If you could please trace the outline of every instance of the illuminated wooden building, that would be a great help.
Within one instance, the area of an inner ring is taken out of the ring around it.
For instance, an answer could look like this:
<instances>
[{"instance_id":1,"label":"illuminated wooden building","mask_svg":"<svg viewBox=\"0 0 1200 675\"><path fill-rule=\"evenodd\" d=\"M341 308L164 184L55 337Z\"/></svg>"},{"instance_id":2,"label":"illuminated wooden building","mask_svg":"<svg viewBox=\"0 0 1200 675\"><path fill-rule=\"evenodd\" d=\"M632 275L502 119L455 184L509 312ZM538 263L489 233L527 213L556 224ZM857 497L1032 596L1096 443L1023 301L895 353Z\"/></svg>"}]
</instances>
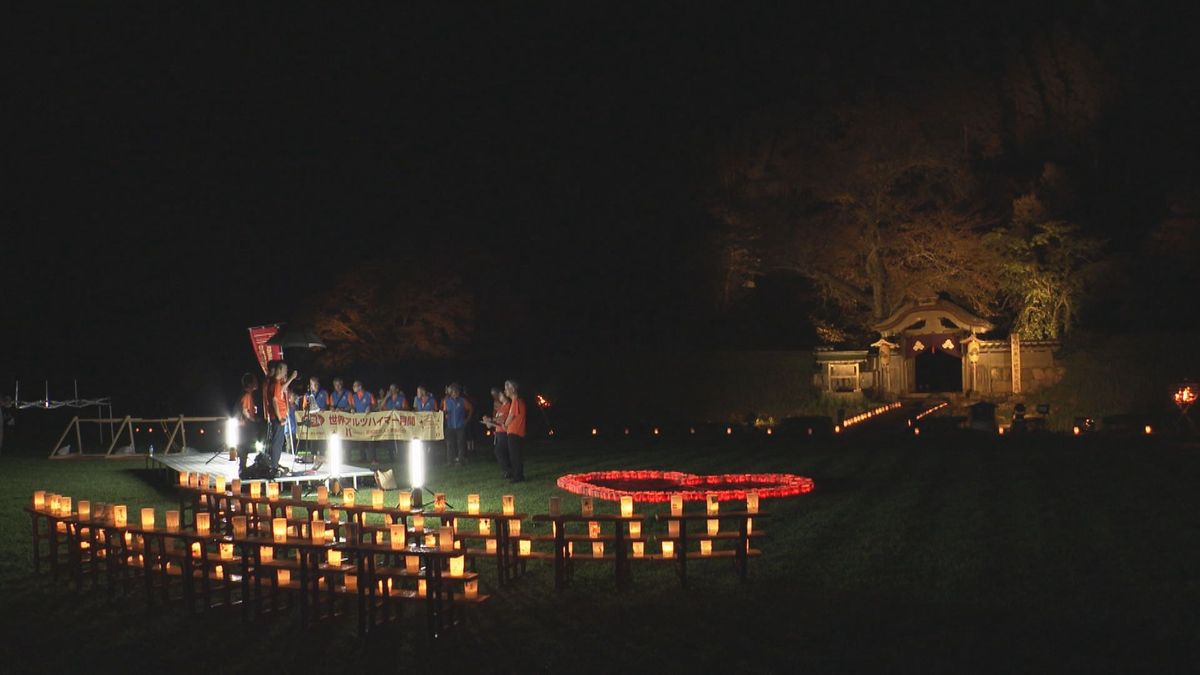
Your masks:
<instances>
[{"instance_id":1,"label":"illuminated wooden building","mask_svg":"<svg viewBox=\"0 0 1200 675\"><path fill-rule=\"evenodd\" d=\"M1043 341L1023 341L1016 335L998 339L987 335L996 328L993 324L946 300L931 298L905 304L890 316L872 326L881 336L869 349L849 350L818 349L816 384L830 394L859 395L870 390L890 397L938 393L970 393L987 396L1034 392L1059 380L1063 372L1052 355L1058 343Z\"/></svg>"}]
</instances>

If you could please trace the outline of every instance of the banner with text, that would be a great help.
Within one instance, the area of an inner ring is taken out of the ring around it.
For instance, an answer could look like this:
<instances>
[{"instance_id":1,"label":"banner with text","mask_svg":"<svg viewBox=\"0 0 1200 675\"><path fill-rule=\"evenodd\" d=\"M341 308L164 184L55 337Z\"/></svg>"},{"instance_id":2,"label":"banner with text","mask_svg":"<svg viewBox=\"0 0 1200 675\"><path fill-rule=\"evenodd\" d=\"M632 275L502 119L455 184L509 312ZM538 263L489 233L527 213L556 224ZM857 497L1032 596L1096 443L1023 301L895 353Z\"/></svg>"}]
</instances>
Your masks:
<instances>
[{"instance_id":1,"label":"banner with text","mask_svg":"<svg viewBox=\"0 0 1200 675\"><path fill-rule=\"evenodd\" d=\"M279 331L279 325L271 325L248 328L251 343L262 371L266 373L267 363L272 360L278 360L283 358L282 349L279 345L270 345L266 343Z\"/></svg>"},{"instance_id":2,"label":"banner with text","mask_svg":"<svg viewBox=\"0 0 1200 675\"><path fill-rule=\"evenodd\" d=\"M344 441L383 441L440 440L444 438L442 412L385 411L364 413L348 413L332 411L310 411L298 420L297 440L325 440L333 433L338 433Z\"/></svg>"}]
</instances>

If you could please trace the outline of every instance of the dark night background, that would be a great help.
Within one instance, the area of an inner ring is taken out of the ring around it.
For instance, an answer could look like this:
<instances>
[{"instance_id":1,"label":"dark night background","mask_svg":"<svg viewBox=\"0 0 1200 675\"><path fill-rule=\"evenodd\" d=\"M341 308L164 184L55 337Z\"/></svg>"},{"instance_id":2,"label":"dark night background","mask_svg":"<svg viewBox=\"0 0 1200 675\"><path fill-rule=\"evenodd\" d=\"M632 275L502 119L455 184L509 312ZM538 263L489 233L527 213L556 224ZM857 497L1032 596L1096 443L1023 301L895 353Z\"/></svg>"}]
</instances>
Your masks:
<instances>
[{"instance_id":1,"label":"dark night background","mask_svg":"<svg viewBox=\"0 0 1200 675\"><path fill-rule=\"evenodd\" d=\"M987 79L1006 46L1064 29L1088 45L1114 79L1116 92L1089 140L1086 226L1105 238L1112 254L1138 250L1147 232L1167 216L1172 196L1192 189L1199 141L1194 21L1176 12L1129 3L1083 2L1053 5L825 3L781 13L769 5L619 4L504 5L406 10L384 16L332 11L319 15L282 10L249 14L242 8L95 7L52 15L11 12L6 157L9 167L0 250L3 290L0 384L19 377L32 396L48 377L65 399L70 378L80 378L84 395L114 394L120 410L206 414L225 404L237 375L253 366L245 328L298 317L312 293L369 259L405 259L416 251L430 261L429 284L436 288L443 268L460 273L478 308L470 340L458 356L501 369L552 355L619 349L805 349L816 341L787 287L771 287L736 310L717 310L717 226L704 207L721 139L762 111L785 102L887 88L903 78L935 86L947 63ZM1128 323L1195 328L1194 292L1150 260L1128 266L1131 283L1111 305L1141 307L1141 315L1097 312L1089 319L1092 331L1121 331ZM410 389L423 371L416 365L403 375ZM1038 149L1043 160L1060 152L1050 144Z\"/></svg>"}]
</instances>

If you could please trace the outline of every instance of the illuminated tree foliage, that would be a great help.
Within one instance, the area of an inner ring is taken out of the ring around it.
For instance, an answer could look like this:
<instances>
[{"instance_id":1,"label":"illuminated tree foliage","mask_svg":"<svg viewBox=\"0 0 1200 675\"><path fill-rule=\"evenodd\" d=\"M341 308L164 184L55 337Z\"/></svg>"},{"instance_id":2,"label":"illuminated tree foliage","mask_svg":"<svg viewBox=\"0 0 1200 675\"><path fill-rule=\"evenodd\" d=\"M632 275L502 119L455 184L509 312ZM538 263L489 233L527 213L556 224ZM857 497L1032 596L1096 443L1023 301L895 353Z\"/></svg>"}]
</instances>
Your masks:
<instances>
[{"instance_id":1,"label":"illuminated tree foliage","mask_svg":"<svg viewBox=\"0 0 1200 675\"><path fill-rule=\"evenodd\" d=\"M359 362L393 363L404 359L451 356L468 341L473 328L475 312L474 301L458 274L446 269L434 270L417 261L371 262L357 266L337 279L333 286L311 300L306 321L326 342L329 348L321 355L322 365L329 367L343 366Z\"/></svg>"}]
</instances>

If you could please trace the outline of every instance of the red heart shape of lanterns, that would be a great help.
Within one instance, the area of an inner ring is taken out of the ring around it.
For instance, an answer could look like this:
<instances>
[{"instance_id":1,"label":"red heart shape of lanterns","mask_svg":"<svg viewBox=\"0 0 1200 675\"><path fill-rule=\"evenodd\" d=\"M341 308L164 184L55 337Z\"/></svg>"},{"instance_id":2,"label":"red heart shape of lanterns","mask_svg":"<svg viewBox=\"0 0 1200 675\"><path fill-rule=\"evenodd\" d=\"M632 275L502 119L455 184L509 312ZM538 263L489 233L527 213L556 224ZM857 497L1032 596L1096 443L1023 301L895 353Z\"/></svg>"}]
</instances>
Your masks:
<instances>
[{"instance_id":1,"label":"red heart shape of lanterns","mask_svg":"<svg viewBox=\"0 0 1200 675\"><path fill-rule=\"evenodd\" d=\"M760 498L790 497L811 492L815 487L812 479L792 474L778 473L756 473L701 475L669 471L648 470L602 471L564 475L557 480L557 486L569 492L617 502L622 496L631 496L635 502L650 503L668 503L672 494L681 494L684 500L704 501L708 494L715 493L719 501L745 500L747 491L756 491Z\"/></svg>"}]
</instances>

